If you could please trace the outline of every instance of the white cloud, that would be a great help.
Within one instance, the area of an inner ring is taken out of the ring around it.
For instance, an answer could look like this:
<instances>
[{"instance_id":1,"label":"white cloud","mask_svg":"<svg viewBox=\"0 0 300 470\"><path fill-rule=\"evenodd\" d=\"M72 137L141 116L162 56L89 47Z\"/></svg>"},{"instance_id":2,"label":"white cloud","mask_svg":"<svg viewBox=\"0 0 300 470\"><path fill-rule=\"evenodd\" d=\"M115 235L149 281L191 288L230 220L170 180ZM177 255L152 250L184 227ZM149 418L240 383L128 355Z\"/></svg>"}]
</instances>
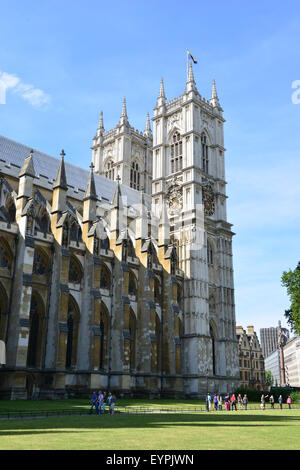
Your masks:
<instances>
[{"instance_id":1,"label":"white cloud","mask_svg":"<svg viewBox=\"0 0 300 470\"><path fill-rule=\"evenodd\" d=\"M6 92L10 90L14 93L20 96L32 106L35 107L41 107L46 105L50 103L51 99L49 95L42 90L38 88L31 84L27 84L23 82L18 76L4 72L0 71L0 82L2 102L5 103Z\"/></svg>"}]
</instances>

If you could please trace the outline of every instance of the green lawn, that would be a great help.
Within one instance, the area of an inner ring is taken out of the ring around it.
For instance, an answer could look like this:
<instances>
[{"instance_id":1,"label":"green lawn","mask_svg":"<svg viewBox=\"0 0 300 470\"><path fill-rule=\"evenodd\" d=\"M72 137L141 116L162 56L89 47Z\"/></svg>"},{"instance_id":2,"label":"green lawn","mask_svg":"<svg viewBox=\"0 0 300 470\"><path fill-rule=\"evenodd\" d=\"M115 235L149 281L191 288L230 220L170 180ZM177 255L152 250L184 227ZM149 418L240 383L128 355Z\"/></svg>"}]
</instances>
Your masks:
<instances>
[{"instance_id":1,"label":"green lawn","mask_svg":"<svg viewBox=\"0 0 300 470\"><path fill-rule=\"evenodd\" d=\"M100 416L57 417L40 419L10 420L0 420L0 449L51 449L136 450L140 449L151 450L164 450L175 449L184 450L207 449L300 449L300 409L289 410L234 412L203 413L193 414L157 414L135 415L121 414Z\"/></svg>"},{"instance_id":2,"label":"green lawn","mask_svg":"<svg viewBox=\"0 0 300 470\"><path fill-rule=\"evenodd\" d=\"M90 401L82 399L70 399L68 400L49 400L35 401L17 400L13 401L7 400L0 400L0 415L6 412L24 412L66 410L88 412L90 405ZM199 410L205 410L205 402L203 401L193 399L189 400L185 399L181 400L163 399L132 399L118 399L117 402L116 410L122 411L127 410L138 410L141 408L150 408L154 410L161 409L176 410L180 409ZM248 409L255 409L259 408L260 403L248 403ZM270 406L267 402L266 409L270 408ZM275 407L276 408L280 407L276 402ZM287 404L282 406L287 409ZM299 403L295 406L299 407Z\"/></svg>"}]
</instances>

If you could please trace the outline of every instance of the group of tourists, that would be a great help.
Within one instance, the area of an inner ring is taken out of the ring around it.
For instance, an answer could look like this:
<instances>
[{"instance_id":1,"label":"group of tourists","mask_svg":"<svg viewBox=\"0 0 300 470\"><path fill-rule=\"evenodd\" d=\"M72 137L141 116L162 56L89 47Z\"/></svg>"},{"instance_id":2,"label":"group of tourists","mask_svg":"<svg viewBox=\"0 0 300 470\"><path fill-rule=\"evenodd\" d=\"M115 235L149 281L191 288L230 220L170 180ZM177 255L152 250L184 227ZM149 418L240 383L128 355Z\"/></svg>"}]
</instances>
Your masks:
<instances>
[{"instance_id":1,"label":"group of tourists","mask_svg":"<svg viewBox=\"0 0 300 470\"><path fill-rule=\"evenodd\" d=\"M266 399L269 398L269 401L271 409L274 409L275 401L274 397L272 394L270 395L271 396L262 394L261 399L261 405L260 405L262 410L265 410L266 406ZM287 398L286 402L288 406L289 409L291 409L292 401L290 394ZM283 398L282 395L279 395L278 400L278 404L279 402L280 409L282 409L283 402Z\"/></svg>"},{"instance_id":2,"label":"group of tourists","mask_svg":"<svg viewBox=\"0 0 300 470\"><path fill-rule=\"evenodd\" d=\"M215 393L213 397L209 392L206 398L206 410L210 411L213 407L215 411L222 411L224 402L224 407L226 411L235 410L236 412L238 408L239 411L243 410L247 411L248 402L248 398L246 393L242 398L242 394L235 395L235 393L229 394L228 392L224 397L220 394ZM272 410L273 408L274 410L275 400L273 395L266 395L262 394L261 399L261 409L264 410L266 405L266 399L269 398L269 402ZM291 408L292 400L289 395L286 402L290 410ZM278 401L281 410L283 403L283 398L281 394L278 399Z\"/></svg>"},{"instance_id":3,"label":"group of tourists","mask_svg":"<svg viewBox=\"0 0 300 470\"><path fill-rule=\"evenodd\" d=\"M93 410L94 406L95 407L96 415L106 414L106 406L108 407L110 416L111 415L113 415L115 411L116 397L113 393L109 392L108 395L100 390L97 392L93 392L91 408L90 409L89 414L92 414Z\"/></svg>"},{"instance_id":4,"label":"group of tourists","mask_svg":"<svg viewBox=\"0 0 300 470\"><path fill-rule=\"evenodd\" d=\"M224 407L226 411L234 410L237 411L237 404L239 411L243 409L247 410L248 398L246 394L244 394L243 399L240 393L237 397L234 393L231 394L227 393L224 397L220 394L215 393L213 397L208 392L206 399L206 407L207 411L211 410L212 406L214 406L215 411L223 411L223 404L224 402Z\"/></svg>"}]
</instances>

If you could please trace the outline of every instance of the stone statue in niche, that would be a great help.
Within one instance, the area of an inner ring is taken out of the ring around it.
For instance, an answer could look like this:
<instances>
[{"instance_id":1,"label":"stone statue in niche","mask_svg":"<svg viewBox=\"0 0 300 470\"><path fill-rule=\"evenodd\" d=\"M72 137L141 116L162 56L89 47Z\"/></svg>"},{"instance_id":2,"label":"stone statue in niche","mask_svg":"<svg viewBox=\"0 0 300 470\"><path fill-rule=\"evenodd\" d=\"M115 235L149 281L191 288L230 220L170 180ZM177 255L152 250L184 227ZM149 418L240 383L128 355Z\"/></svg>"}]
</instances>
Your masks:
<instances>
[{"instance_id":1,"label":"stone statue in niche","mask_svg":"<svg viewBox=\"0 0 300 470\"><path fill-rule=\"evenodd\" d=\"M202 198L204 209L204 214L208 216L212 216L215 212L215 195L211 184L207 182L202 188Z\"/></svg>"}]
</instances>

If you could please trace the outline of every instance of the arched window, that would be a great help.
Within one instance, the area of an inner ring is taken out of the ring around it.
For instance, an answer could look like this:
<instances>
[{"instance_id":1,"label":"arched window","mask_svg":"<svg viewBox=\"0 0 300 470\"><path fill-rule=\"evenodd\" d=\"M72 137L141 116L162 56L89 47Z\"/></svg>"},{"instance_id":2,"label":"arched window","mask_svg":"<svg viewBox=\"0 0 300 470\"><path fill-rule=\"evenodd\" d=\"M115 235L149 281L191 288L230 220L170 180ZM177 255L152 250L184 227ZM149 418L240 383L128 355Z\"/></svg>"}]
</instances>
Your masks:
<instances>
[{"instance_id":1,"label":"arched window","mask_svg":"<svg viewBox=\"0 0 300 470\"><path fill-rule=\"evenodd\" d=\"M137 284L136 279L134 274L130 271L129 274L129 278L128 291L129 295L136 296L137 294Z\"/></svg>"},{"instance_id":2,"label":"arched window","mask_svg":"<svg viewBox=\"0 0 300 470\"><path fill-rule=\"evenodd\" d=\"M135 362L136 350L136 318L134 313L131 308L130 310L129 317L129 362L130 370L135 369L135 365L136 361Z\"/></svg>"},{"instance_id":3,"label":"arched window","mask_svg":"<svg viewBox=\"0 0 300 470\"><path fill-rule=\"evenodd\" d=\"M131 166L130 181L130 187L134 188L132 189L140 190L140 174L139 167L138 163L134 162L133 162Z\"/></svg>"},{"instance_id":4,"label":"arched window","mask_svg":"<svg viewBox=\"0 0 300 470\"><path fill-rule=\"evenodd\" d=\"M71 256L69 266L69 282L72 283L76 284L80 284L83 276L82 269L80 264L78 260L73 256Z\"/></svg>"},{"instance_id":5,"label":"arched window","mask_svg":"<svg viewBox=\"0 0 300 470\"><path fill-rule=\"evenodd\" d=\"M77 347L79 331L79 319L80 319L78 306L73 298L69 296L68 312L67 327L67 338L66 361L66 368L71 368L76 366L77 360Z\"/></svg>"},{"instance_id":6,"label":"arched window","mask_svg":"<svg viewBox=\"0 0 300 470\"><path fill-rule=\"evenodd\" d=\"M0 286L0 340L5 341L7 326L7 314L8 300L6 292L1 283Z\"/></svg>"},{"instance_id":7,"label":"arched window","mask_svg":"<svg viewBox=\"0 0 300 470\"><path fill-rule=\"evenodd\" d=\"M216 375L216 362L215 345L215 337L213 329L211 325L210 326L210 334L212 345L212 361L213 371L213 375Z\"/></svg>"},{"instance_id":8,"label":"arched window","mask_svg":"<svg viewBox=\"0 0 300 470\"><path fill-rule=\"evenodd\" d=\"M207 244L207 261L208 265L212 265L214 264L213 249L211 244L208 239Z\"/></svg>"},{"instance_id":9,"label":"arched window","mask_svg":"<svg viewBox=\"0 0 300 470\"><path fill-rule=\"evenodd\" d=\"M33 274L36 275L47 275L49 271L49 264L48 260L46 256L42 250L38 248L36 248L34 253Z\"/></svg>"},{"instance_id":10,"label":"arched window","mask_svg":"<svg viewBox=\"0 0 300 470\"><path fill-rule=\"evenodd\" d=\"M111 275L109 269L104 265L101 266L100 283L100 288L110 290L111 284Z\"/></svg>"},{"instance_id":11,"label":"arched window","mask_svg":"<svg viewBox=\"0 0 300 470\"><path fill-rule=\"evenodd\" d=\"M82 241L82 233L81 228L78 223L77 224L74 220L70 228L70 241L75 241L77 244Z\"/></svg>"},{"instance_id":12,"label":"arched window","mask_svg":"<svg viewBox=\"0 0 300 470\"><path fill-rule=\"evenodd\" d=\"M182 154L182 142L180 134L176 131L173 135L171 146L171 173L175 173L182 170L182 163L183 159Z\"/></svg>"},{"instance_id":13,"label":"arched window","mask_svg":"<svg viewBox=\"0 0 300 470\"><path fill-rule=\"evenodd\" d=\"M115 171L113 166L113 162L110 160L109 160L106 165L105 175L107 179L114 180L115 178Z\"/></svg>"},{"instance_id":14,"label":"arched window","mask_svg":"<svg viewBox=\"0 0 300 470\"><path fill-rule=\"evenodd\" d=\"M177 255L176 248L174 247L171 254L171 275L176 275L176 270L178 267L178 259Z\"/></svg>"},{"instance_id":15,"label":"arched window","mask_svg":"<svg viewBox=\"0 0 300 470\"><path fill-rule=\"evenodd\" d=\"M183 329L182 322L178 315L175 315L174 335L175 337L175 354L176 370L176 374L181 374L182 372L182 342L181 338L183 334Z\"/></svg>"},{"instance_id":16,"label":"arched window","mask_svg":"<svg viewBox=\"0 0 300 470\"><path fill-rule=\"evenodd\" d=\"M9 197L7 200L6 207L8 222L11 223L15 222L16 212L16 207L14 201L12 197Z\"/></svg>"},{"instance_id":17,"label":"arched window","mask_svg":"<svg viewBox=\"0 0 300 470\"><path fill-rule=\"evenodd\" d=\"M209 172L209 165L208 148L207 137L205 133L204 132L201 136L202 157L202 168L204 172L208 174Z\"/></svg>"},{"instance_id":18,"label":"arched window","mask_svg":"<svg viewBox=\"0 0 300 470\"><path fill-rule=\"evenodd\" d=\"M46 209L42 210L41 210L39 214L36 218L36 222L35 229L40 231L41 232L45 235L48 233L49 233L50 227L50 219Z\"/></svg>"},{"instance_id":19,"label":"arched window","mask_svg":"<svg viewBox=\"0 0 300 470\"><path fill-rule=\"evenodd\" d=\"M0 241L0 268L5 268L9 270L11 269L12 261L12 256L9 248L6 241L5 240L1 238Z\"/></svg>"},{"instance_id":20,"label":"arched window","mask_svg":"<svg viewBox=\"0 0 300 470\"><path fill-rule=\"evenodd\" d=\"M44 339L44 307L42 299L37 292L33 292L31 301L30 312L30 326L28 347L27 360L27 367L41 367L42 359L42 355Z\"/></svg>"}]
</instances>

